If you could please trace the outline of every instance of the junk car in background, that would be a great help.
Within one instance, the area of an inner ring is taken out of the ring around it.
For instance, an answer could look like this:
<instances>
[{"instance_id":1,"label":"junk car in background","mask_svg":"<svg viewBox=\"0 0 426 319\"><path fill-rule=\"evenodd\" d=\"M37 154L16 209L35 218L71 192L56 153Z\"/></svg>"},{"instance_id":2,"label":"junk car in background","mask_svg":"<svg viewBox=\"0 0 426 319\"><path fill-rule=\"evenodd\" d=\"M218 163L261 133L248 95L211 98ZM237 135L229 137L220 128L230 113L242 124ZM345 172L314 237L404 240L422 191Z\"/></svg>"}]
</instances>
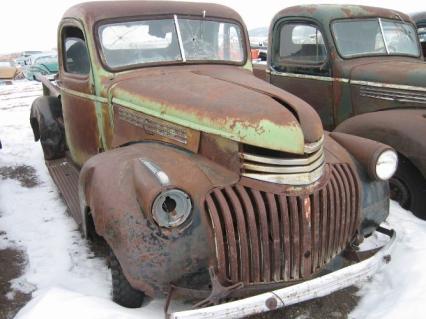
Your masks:
<instances>
[{"instance_id":1,"label":"junk car in background","mask_svg":"<svg viewBox=\"0 0 426 319\"><path fill-rule=\"evenodd\" d=\"M252 72L248 34L241 17L226 6L202 3L133 1L87 3L74 6L65 13L59 25L58 36L59 75L57 83L41 78L45 94L33 103L30 117L35 139L40 140L48 168L65 199L73 216L88 238L104 240L111 251L110 263L113 280L113 299L123 306L140 307L145 295L172 299L177 295L201 299L197 309L169 314L171 318L240 317L277 308L333 292L372 275L387 260L396 235L379 227L389 213L389 191L387 182L396 168L396 153L387 145L342 133L325 133L317 113L304 101L255 77ZM353 252L362 240L377 230L393 238L372 258L318 278L322 270L337 256ZM251 297L227 303L228 298Z\"/></svg>"},{"instance_id":2,"label":"junk car in background","mask_svg":"<svg viewBox=\"0 0 426 319\"><path fill-rule=\"evenodd\" d=\"M0 80L13 80L18 73L18 70L14 63L15 62L5 61L0 61Z\"/></svg>"},{"instance_id":3,"label":"junk car in background","mask_svg":"<svg viewBox=\"0 0 426 319\"><path fill-rule=\"evenodd\" d=\"M58 57L56 52L48 52L46 53L42 53L30 56L28 60L28 65L24 69L23 73L28 80L37 80L37 75L42 75L51 80L53 80L55 75L58 71Z\"/></svg>"},{"instance_id":4,"label":"junk car in background","mask_svg":"<svg viewBox=\"0 0 426 319\"><path fill-rule=\"evenodd\" d=\"M255 74L271 83L292 93L310 103L319 114L326 129L352 134L371 139L390 145L398 152L399 164L396 174L390 181L392 198L421 218L426 219L426 70L415 26L407 15L393 10L362 6L336 5L307 5L288 8L276 14L270 26L267 68L257 64Z\"/></svg>"}]
</instances>

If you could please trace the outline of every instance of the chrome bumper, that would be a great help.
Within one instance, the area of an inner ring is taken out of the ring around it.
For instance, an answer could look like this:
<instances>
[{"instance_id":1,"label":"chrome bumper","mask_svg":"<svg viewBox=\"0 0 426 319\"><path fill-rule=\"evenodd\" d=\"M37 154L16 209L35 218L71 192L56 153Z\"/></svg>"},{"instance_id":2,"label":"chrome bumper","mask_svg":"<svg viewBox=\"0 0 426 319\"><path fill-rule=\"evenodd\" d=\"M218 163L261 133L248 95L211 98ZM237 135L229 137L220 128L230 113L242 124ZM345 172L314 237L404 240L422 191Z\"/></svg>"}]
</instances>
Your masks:
<instances>
[{"instance_id":1,"label":"chrome bumper","mask_svg":"<svg viewBox=\"0 0 426 319\"><path fill-rule=\"evenodd\" d=\"M378 271L382 266L390 261L390 254L395 245L396 239L396 233L392 230L388 231L384 229L383 233L387 234L390 238L389 242L378 251L371 257L358 263L352 265L323 276L299 284L231 302L204 308L171 313L168 317L173 319L212 318L240 318L251 315L265 312L291 305L312 299L325 296L368 279Z\"/></svg>"}]
</instances>

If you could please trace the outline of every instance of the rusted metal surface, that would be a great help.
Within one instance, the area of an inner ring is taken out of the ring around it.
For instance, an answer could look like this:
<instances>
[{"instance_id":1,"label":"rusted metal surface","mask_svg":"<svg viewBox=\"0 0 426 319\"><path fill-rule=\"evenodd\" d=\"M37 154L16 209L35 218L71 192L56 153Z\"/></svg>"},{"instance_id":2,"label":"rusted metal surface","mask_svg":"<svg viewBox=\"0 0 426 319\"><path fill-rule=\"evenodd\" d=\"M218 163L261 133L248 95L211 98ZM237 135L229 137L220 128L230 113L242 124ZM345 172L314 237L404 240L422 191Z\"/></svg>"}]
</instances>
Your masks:
<instances>
[{"instance_id":1,"label":"rusted metal surface","mask_svg":"<svg viewBox=\"0 0 426 319\"><path fill-rule=\"evenodd\" d=\"M362 137L371 138L375 140L391 146L406 157L410 159L423 175L426 179L426 140L418 137L426 137L426 110L409 108L411 109L397 109L364 114L353 117L344 122L336 128L336 131L351 134L355 134Z\"/></svg>"},{"instance_id":2,"label":"rusted metal surface","mask_svg":"<svg viewBox=\"0 0 426 319\"><path fill-rule=\"evenodd\" d=\"M415 109L426 110L426 66L421 53L417 54L414 49L411 55L401 52L397 55L386 48L386 54L375 52L358 56L342 55L335 44L339 42L332 30L337 21L359 21L363 19L376 19L398 23L404 22L415 27L413 20L407 15L397 11L381 8L352 5L305 5L287 8L277 13L272 21L269 32L268 65L266 71L267 81L304 99L315 108L322 120L326 129L335 130L357 135L390 145L406 159L412 170L417 171L426 176L426 161L424 145L424 122ZM326 54L321 63L312 63L282 58L280 51L287 46L286 38L281 31L283 27L297 24L316 28L321 34L321 46ZM422 201L426 179L416 182L409 192L412 199L411 203ZM413 183L400 165L397 174L404 184ZM357 41L367 41L353 33L352 38L348 35L344 42L353 44ZM418 27L426 27L424 15L418 14L414 18ZM420 205L411 204L410 209L421 215ZM395 116L397 114L404 120L398 121ZM397 187L397 193L405 190ZM419 41L414 39L420 47Z\"/></svg>"},{"instance_id":3,"label":"rusted metal surface","mask_svg":"<svg viewBox=\"0 0 426 319\"><path fill-rule=\"evenodd\" d=\"M277 185L273 192L265 192L262 183L245 178L241 179L239 183L222 188L215 188L206 198L206 213L210 216L212 225L211 231L216 241L218 276L233 283L242 282L246 285L282 281L299 280L313 275L347 246L355 234L358 226L360 203L358 189L359 185L354 172L349 165L343 164L328 165L325 180L309 193L301 192L288 192Z\"/></svg>"},{"instance_id":4,"label":"rusted metal surface","mask_svg":"<svg viewBox=\"0 0 426 319\"><path fill-rule=\"evenodd\" d=\"M59 85L64 121L68 146L74 164L81 167L79 178L80 215L74 217L81 222L84 231L91 231L84 225L92 217L96 233L104 238L118 259L125 276L133 287L152 297L167 295L171 289L204 298L200 305L220 302L224 299L279 287L315 276L324 265L344 250L368 215L368 224L373 228L388 215L388 193L383 182L374 182L367 176L365 164L356 159L323 130L319 116L306 102L255 77L250 70L250 61L232 64L211 62L183 63L161 63L118 72L105 68L98 48L97 23L125 19L181 15L194 17L204 15L209 19L229 20L241 24L245 38L245 52L249 53L247 32L239 15L231 9L213 4L139 1L124 2L98 2L78 5L66 12L59 28L59 37L66 27L79 28L86 42L91 65L89 75L78 75L65 72L64 61L60 58ZM173 192L186 195L184 202L189 209L182 224L170 225L167 218L156 215L156 210L175 214L177 209L160 205L157 199ZM52 174L59 185L65 186L64 171L51 163ZM293 180L280 181L273 176L267 181L262 180L269 174L293 175ZM59 96L55 87L45 83L46 94ZM265 303L269 310L277 306L272 299ZM60 39L59 56L63 58L63 44ZM243 176L249 171L256 171L257 176ZM68 197L71 186L63 191ZM371 189L373 196L365 196ZM303 173L313 178L302 178Z\"/></svg>"},{"instance_id":5,"label":"rusted metal surface","mask_svg":"<svg viewBox=\"0 0 426 319\"><path fill-rule=\"evenodd\" d=\"M302 151L304 141L313 143L322 137L322 129L318 117L305 102L289 94L275 88L256 78L246 71L229 66L181 66L170 68L169 72L164 73L162 68L150 69L138 71L138 77L120 81L114 84L110 94L114 96L113 101L139 111L151 112L153 116L158 114L177 124L205 131L237 141L260 145L273 149L296 153ZM293 140L277 143L278 134L293 136ZM259 117L257 113L250 111L262 105L263 116ZM169 86L170 81L175 81L175 85ZM226 119L219 115L227 113Z\"/></svg>"},{"instance_id":6,"label":"rusted metal surface","mask_svg":"<svg viewBox=\"0 0 426 319\"><path fill-rule=\"evenodd\" d=\"M79 170L66 158L55 160L50 160L46 161L46 165L55 183L58 187L62 196L64 199L69 209L71 214L76 221L78 225L82 225L82 215L80 212L80 202L78 194L78 190Z\"/></svg>"},{"instance_id":7,"label":"rusted metal surface","mask_svg":"<svg viewBox=\"0 0 426 319\"><path fill-rule=\"evenodd\" d=\"M112 144L112 147L115 147L143 140L152 141L158 141L176 145L196 153L199 147L200 133L197 131L189 129L185 127L175 125L157 118L119 106L114 106L114 132Z\"/></svg>"}]
</instances>

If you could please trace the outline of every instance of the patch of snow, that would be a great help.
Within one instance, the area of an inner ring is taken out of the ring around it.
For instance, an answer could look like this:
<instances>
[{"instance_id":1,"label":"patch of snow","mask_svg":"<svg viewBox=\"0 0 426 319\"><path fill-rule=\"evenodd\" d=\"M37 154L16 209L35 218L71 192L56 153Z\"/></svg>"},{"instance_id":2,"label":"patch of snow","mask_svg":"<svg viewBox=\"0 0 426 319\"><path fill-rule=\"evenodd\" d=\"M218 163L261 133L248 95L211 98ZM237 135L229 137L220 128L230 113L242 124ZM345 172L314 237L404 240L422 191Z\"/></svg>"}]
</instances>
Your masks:
<instances>
[{"instance_id":1,"label":"patch of snow","mask_svg":"<svg viewBox=\"0 0 426 319\"><path fill-rule=\"evenodd\" d=\"M122 307L106 299L69 291L61 288L51 288L39 296L29 302L18 314L15 319L55 319L59 318L64 319L113 319L117 318L124 319L157 318L164 316L161 308L163 304L159 301L155 301L143 308L135 309L130 309Z\"/></svg>"},{"instance_id":2,"label":"patch of snow","mask_svg":"<svg viewBox=\"0 0 426 319\"><path fill-rule=\"evenodd\" d=\"M373 277L371 281L360 286L359 294L361 299L358 305L350 314L348 318L366 318L370 319L381 318L425 318L426 284L426 222L417 218L410 212L403 209L396 203L391 201L390 215L387 220L384 226L388 228L392 228L396 231L398 238L397 244L393 252L391 262ZM379 236L376 236L379 242L383 239Z\"/></svg>"}]
</instances>

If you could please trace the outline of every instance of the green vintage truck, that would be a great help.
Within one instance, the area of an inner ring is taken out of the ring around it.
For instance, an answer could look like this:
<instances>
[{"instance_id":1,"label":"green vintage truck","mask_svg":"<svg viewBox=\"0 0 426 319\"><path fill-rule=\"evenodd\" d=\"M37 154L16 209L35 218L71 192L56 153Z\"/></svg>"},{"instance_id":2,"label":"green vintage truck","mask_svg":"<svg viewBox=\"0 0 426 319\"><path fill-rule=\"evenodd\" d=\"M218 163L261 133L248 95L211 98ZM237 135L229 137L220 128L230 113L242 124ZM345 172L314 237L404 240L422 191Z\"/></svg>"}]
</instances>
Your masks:
<instances>
[{"instance_id":1,"label":"green vintage truck","mask_svg":"<svg viewBox=\"0 0 426 319\"><path fill-rule=\"evenodd\" d=\"M48 169L85 236L107 246L113 281L113 300L126 307L140 307L145 296L174 298L178 295L199 300L196 309L168 314L170 318L226 318L247 316L327 294L368 278L383 264L389 261L396 234L379 226L389 214L389 191L387 181L397 168L396 152L387 145L341 133L325 133L317 113L304 101L255 77L252 72L247 31L240 16L229 8L215 4L155 1L115 1L86 3L75 6L65 12L58 29L59 75L54 83L40 76L44 89L44 96L37 98L32 105L30 120L36 140L40 140ZM392 238L378 253L363 261L327 274L336 258L357 259L357 246L376 230Z\"/></svg>"},{"instance_id":2,"label":"green vintage truck","mask_svg":"<svg viewBox=\"0 0 426 319\"><path fill-rule=\"evenodd\" d=\"M398 152L399 166L394 178L390 180L392 198L421 218L426 219L426 68L416 30L412 20L406 15L397 11L372 7L349 5L303 5L284 9L275 15L270 26L267 67L260 65L255 66L255 74L273 84L302 98L316 109L326 129L352 134L371 139L390 145Z\"/></svg>"}]
</instances>

